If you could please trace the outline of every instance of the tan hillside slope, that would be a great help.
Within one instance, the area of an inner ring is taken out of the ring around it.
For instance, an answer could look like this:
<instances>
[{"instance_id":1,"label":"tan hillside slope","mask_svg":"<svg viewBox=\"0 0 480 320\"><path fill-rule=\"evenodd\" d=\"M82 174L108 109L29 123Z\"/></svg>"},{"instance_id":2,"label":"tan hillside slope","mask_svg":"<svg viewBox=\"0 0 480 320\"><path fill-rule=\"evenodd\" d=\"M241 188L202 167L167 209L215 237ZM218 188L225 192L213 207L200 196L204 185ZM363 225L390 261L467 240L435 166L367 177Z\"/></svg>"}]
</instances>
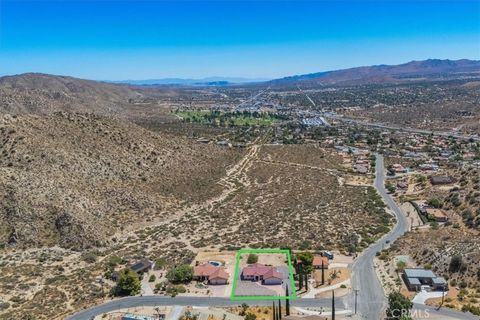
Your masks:
<instances>
[{"instance_id":1,"label":"tan hillside slope","mask_svg":"<svg viewBox=\"0 0 480 320\"><path fill-rule=\"evenodd\" d=\"M225 173L226 169L240 157L240 151L234 151L214 145L199 144L181 137L153 133L130 123L104 118L90 114L55 113L50 115L18 115L0 114L0 243L20 246L59 245L66 247L85 248L103 243L116 232L134 227L135 224L171 216L179 206L201 201L219 193L222 187L216 183Z\"/></svg>"},{"instance_id":2,"label":"tan hillside slope","mask_svg":"<svg viewBox=\"0 0 480 320\"><path fill-rule=\"evenodd\" d=\"M112 114L123 113L128 102L133 100L140 99L144 96L141 91L125 85L118 85L63 76L58 76L35 73L28 73L19 75L0 77L0 112L15 113L51 113L57 111L80 112L93 112L101 114Z\"/></svg>"}]
</instances>

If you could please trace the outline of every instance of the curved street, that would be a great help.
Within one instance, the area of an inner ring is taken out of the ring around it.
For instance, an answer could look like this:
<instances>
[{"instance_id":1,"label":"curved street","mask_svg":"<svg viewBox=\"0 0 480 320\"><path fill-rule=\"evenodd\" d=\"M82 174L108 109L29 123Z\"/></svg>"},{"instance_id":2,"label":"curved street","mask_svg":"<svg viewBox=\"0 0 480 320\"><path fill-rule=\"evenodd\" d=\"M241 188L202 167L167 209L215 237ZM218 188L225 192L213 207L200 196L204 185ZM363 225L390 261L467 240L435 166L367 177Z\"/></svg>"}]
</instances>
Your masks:
<instances>
[{"instance_id":1,"label":"curved street","mask_svg":"<svg viewBox=\"0 0 480 320\"><path fill-rule=\"evenodd\" d=\"M257 300L233 301L229 298L188 296L181 296L173 297L156 295L154 296L142 296L128 297L117 299L86 309L66 318L69 320L88 320L95 316L124 308L132 308L142 306L162 306L169 305L192 306L237 306L243 303L250 305L267 306L271 306L272 300ZM291 306L304 307L331 307L331 299L297 299L291 301ZM344 309L343 300L339 298L335 300L339 309Z\"/></svg>"},{"instance_id":2,"label":"curved street","mask_svg":"<svg viewBox=\"0 0 480 320\"><path fill-rule=\"evenodd\" d=\"M352 268L352 288L358 291L357 311L360 317L367 319L380 319L384 313L387 303L383 288L376 274L373 261L376 254L384 248L385 241L389 240L392 243L406 232L408 228L407 219L390 195L388 195L384 186L385 178L384 160L382 155L377 154L375 168L376 172L374 186L394 214L396 219L396 223L393 229L379 240L367 248L355 261ZM349 303L353 311L354 308L354 298L352 293Z\"/></svg>"},{"instance_id":3,"label":"curved street","mask_svg":"<svg viewBox=\"0 0 480 320\"><path fill-rule=\"evenodd\" d=\"M385 188L385 175L384 160L382 155L377 153L375 167L376 172L374 186L396 218L396 223L394 227L391 231L369 247L357 258L353 264L352 271L352 288L358 290L357 305L357 314L359 318L372 320L384 318L387 305L387 300L382 286L376 274L373 261L377 252L383 250L387 240L391 244L404 234L408 229L408 220L394 200L387 192ZM479 318L471 314L445 308L438 310L431 307L419 304L414 304L413 309L420 313L434 315L441 317L449 317L464 320L478 320ZM346 307L354 311L354 295L352 294L346 302Z\"/></svg>"}]
</instances>

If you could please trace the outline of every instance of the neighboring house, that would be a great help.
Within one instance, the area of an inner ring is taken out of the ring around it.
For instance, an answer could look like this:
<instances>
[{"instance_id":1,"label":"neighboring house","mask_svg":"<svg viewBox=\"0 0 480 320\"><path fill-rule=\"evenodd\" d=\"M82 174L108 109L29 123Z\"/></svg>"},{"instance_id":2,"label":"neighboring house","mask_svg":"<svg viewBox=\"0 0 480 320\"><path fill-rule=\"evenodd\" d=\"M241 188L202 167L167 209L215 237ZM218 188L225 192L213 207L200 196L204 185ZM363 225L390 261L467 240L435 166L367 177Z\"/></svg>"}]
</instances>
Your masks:
<instances>
[{"instance_id":1,"label":"neighboring house","mask_svg":"<svg viewBox=\"0 0 480 320\"><path fill-rule=\"evenodd\" d=\"M201 265L194 267L193 279L200 281L206 281L212 285L223 285L228 283L229 275L223 267L218 267L213 265L209 263L206 263Z\"/></svg>"},{"instance_id":2,"label":"neighboring house","mask_svg":"<svg viewBox=\"0 0 480 320\"><path fill-rule=\"evenodd\" d=\"M453 178L449 176L432 176L431 178L430 176L430 181L432 184L433 185L440 185L451 184L455 182Z\"/></svg>"},{"instance_id":3,"label":"neighboring house","mask_svg":"<svg viewBox=\"0 0 480 320\"><path fill-rule=\"evenodd\" d=\"M153 268L153 263L147 259L143 259L129 266L131 270L132 270L138 274L143 273Z\"/></svg>"},{"instance_id":4,"label":"neighboring house","mask_svg":"<svg viewBox=\"0 0 480 320\"><path fill-rule=\"evenodd\" d=\"M355 164L353 167L353 170L358 173L363 174L367 174L369 169L368 168L366 165L359 164Z\"/></svg>"},{"instance_id":5,"label":"neighboring house","mask_svg":"<svg viewBox=\"0 0 480 320\"><path fill-rule=\"evenodd\" d=\"M438 165L434 164L427 163L419 165L419 169L425 171L438 171L439 169Z\"/></svg>"},{"instance_id":6,"label":"neighboring house","mask_svg":"<svg viewBox=\"0 0 480 320\"><path fill-rule=\"evenodd\" d=\"M283 275L280 271L279 273L276 268L272 266L268 266L258 263L254 263L256 264L249 265L242 270L241 279L243 280L260 281L264 284L269 285L275 285L282 284L283 280Z\"/></svg>"},{"instance_id":7,"label":"neighboring house","mask_svg":"<svg viewBox=\"0 0 480 320\"><path fill-rule=\"evenodd\" d=\"M426 214L430 217L434 219L438 222L447 222L448 220L448 216L445 211L441 209L431 208L426 208Z\"/></svg>"},{"instance_id":8,"label":"neighboring house","mask_svg":"<svg viewBox=\"0 0 480 320\"><path fill-rule=\"evenodd\" d=\"M391 166L391 170L396 173L406 173L407 171L407 169L400 164L394 164Z\"/></svg>"},{"instance_id":9,"label":"neighboring house","mask_svg":"<svg viewBox=\"0 0 480 320\"><path fill-rule=\"evenodd\" d=\"M314 255L313 263L312 263L314 268L317 269L322 269L322 265L323 267L323 269L328 269L329 263L329 258L325 256L321 256L317 255L315 257Z\"/></svg>"},{"instance_id":10,"label":"neighboring house","mask_svg":"<svg viewBox=\"0 0 480 320\"><path fill-rule=\"evenodd\" d=\"M404 274L403 272L402 277L407 287L411 291L420 291L422 286L429 286L433 290L439 291L448 290L448 284L446 280L442 277L437 277L433 271L427 269L417 268L408 268L404 270Z\"/></svg>"},{"instance_id":11,"label":"neighboring house","mask_svg":"<svg viewBox=\"0 0 480 320\"><path fill-rule=\"evenodd\" d=\"M400 181L397 183L397 187L401 189L407 189L408 187L408 183L404 181Z\"/></svg>"}]
</instances>

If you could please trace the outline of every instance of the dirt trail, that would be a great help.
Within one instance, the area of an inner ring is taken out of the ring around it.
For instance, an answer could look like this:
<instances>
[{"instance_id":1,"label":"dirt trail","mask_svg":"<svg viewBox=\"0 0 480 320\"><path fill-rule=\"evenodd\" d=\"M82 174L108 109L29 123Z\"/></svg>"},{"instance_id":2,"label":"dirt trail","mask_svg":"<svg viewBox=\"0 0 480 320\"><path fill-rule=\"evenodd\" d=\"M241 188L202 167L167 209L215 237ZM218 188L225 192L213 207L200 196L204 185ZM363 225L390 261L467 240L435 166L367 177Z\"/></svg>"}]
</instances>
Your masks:
<instances>
[{"instance_id":1,"label":"dirt trail","mask_svg":"<svg viewBox=\"0 0 480 320\"><path fill-rule=\"evenodd\" d=\"M129 247L135 244L126 244L128 243L127 239L146 227L155 227L171 223L173 223L188 214L192 216L198 216L203 211L212 211L215 206L227 200L234 193L241 188L249 186L251 182L248 178L247 172L254 162L258 159L258 155L261 145L259 144L255 144L250 146L246 154L241 160L228 170L225 175L218 183L224 187L224 190L217 196L209 199L201 203L192 205L188 207L179 209L173 214L171 214L167 217L158 218L157 220L150 223L139 228L134 229L127 233L120 233L116 234L117 239L119 239ZM185 243L185 247L194 252L198 250L192 246L189 239L186 238L186 234L174 239L165 239L164 243L170 242L173 240Z\"/></svg>"}]
</instances>

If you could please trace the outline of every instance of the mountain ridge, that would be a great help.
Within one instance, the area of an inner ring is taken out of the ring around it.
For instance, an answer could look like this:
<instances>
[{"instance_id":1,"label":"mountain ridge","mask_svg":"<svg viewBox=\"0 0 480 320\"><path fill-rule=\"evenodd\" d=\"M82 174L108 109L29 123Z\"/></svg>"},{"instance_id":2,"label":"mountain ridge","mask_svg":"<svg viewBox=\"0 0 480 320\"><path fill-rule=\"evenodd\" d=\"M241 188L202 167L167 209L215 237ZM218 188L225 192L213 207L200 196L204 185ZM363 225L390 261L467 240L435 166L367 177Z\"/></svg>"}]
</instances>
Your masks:
<instances>
[{"instance_id":1,"label":"mountain ridge","mask_svg":"<svg viewBox=\"0 0 480 320\"><path fill-rule=\"evenodd\" d=\"M432 79L439 75L450 75L463 72L468 73L477 72L480 77L480 60L475 60L463 59L457 60L443 59L429 59L425 60L414 60L403 64L391 65L382 64L369 66L363 66L351 68L290 76L269 81L269 84L275 85L292 83L298 81L303 83L324 85L333 84L351 84L355 82L362 84L386 82L398 82L407 81L409 75L414 78L425 77Z\"/></svg>"}]
</instances>

